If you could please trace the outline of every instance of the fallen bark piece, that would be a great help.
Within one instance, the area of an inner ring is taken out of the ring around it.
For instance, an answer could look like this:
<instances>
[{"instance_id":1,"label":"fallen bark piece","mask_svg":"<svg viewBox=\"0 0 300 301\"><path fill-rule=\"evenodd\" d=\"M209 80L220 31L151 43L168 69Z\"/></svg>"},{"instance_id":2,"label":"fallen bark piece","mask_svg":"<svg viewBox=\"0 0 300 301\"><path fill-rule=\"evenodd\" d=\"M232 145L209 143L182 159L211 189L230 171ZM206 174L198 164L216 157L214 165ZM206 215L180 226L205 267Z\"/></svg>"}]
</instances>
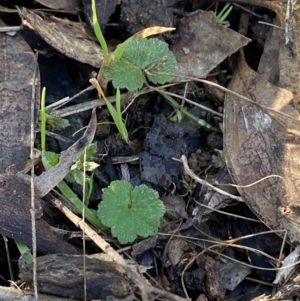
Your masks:
<instances>
[{"instance_id":1,"label":"fallen bark piece","mask_svg":"<svg viewBox=\"0 0 300 301\"><path fill-rule=\"evenodd\" d=\"M30 109L32 97L32 86L34 83L36 92L35 103L35 116L37 116L37 111L39 107L40 91L39 71L37 72L36 81L37 82L33 83L34 70L36 65L33 51L23 38L18 34L12 37L4 33L0 33L0 62L1 66L0 79L0 162L0 173L4 173L7 168L12 165L16 165L17 170L22 170L30 152L30 130L31 114ZM0 19L0 26L4 24Z\"/></svg>"},{"instance_id":2,"label":"fallen bark piece","mask_svg":"<svg viewBox=\"0 0 300 301\"><path fill-rule=\"evenodd\" d=\"M18 287L18 289L14 287L6 287L0 286L0 301L35 301L34 293L33 292L21 291ZM51 296L43 294L39 294L38 297L39 297L39 301L70 301L70 299L68 298L59 298L55 296Z\"/></svg>"},{"instance_id":3,"label":"fallen bark piece","mask_svg":"<svg viewBox=\"0 0 300 301\"><path fill-rule=\"evenodd\" d=\"M37 257L37 280L39 292L57 296L84 300L84 274L86 278L87 289L86 290L88 299L106 299L109 295L119 299L125 298L131 294L132 290L130 282L126 276L124 271L114 262L104 260L103 257L86 256L85 260L86 266L84 270L83 263L84 257L81 255L73 255L73 256L58 254ZM32 265L21 267L19 276L22 282L24 282L28 285L32 285Z\"/></svg>"},{"instance_id":4,"label":"fallen bark piece","mask_svg":"<svg viewBox=\"0 0 300 301\"><path fill-rule=\"evenodd\" d=\"M8 237L18 240L31 247L32 243L31 220L31 214L30 210L31 206L30 202L31 198L30 177L25 177L20 174L10 175L0 174L0 205L1 209L0 214L0 233ZM36 219L37 250L46 253L66 252L67 253L74 254L78 253L76 248L66 242L54 234L50 226L40 219ZM36 210L41 213L42 212L42 208L40 204L40 193L37 189L35 192L35 198Z\"/></svg>"}]
</instances>

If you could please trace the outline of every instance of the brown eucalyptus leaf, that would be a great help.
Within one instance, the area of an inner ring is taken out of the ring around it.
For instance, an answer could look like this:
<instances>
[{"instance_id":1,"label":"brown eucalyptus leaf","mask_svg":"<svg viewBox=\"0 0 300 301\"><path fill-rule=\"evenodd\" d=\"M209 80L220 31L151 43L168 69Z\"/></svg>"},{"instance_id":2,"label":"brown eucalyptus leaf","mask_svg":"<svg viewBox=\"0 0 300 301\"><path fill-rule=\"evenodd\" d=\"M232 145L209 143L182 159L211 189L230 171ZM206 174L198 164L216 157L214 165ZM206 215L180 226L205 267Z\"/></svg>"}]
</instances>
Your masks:
<instances>
[{"instance_id":1,"label":"brown eucalyptus leaf","mask_svg":"<svg viewBox=\"0 0 300 301\"><path fill-rule=\"evenodd\" d=\"M12 37L4 33L0 33L0 62L1 66L0 79L0 142L0 173L4 173L7 168L12 165L16 165L17 170L22 170L30 152L30 126L31 114L30 109L32 97L32 90L34 71L36 66L34 54L29 46L22 37L18 34ZM35 111L35 116L37 116L37 111L39 107L40 91L39 71L37 70L35 86ZM0 19L0 26L4 24Z\"/></svg>"},{"instance_id":2,"label":"brown eucalyptus leaf","mask_svg":"<svg viewBox=\"0 0 300 301\"><path fill-rule=\"evenodd\" d=\"M248 44L250 40L236 32L223 26L217 22L216 18L211 11L207 12L200 11L188 17L180 19L178 26L178 35L181 37L169 48L173 51L178 63L178 74L181 76L190 76L202 78L206 78L210 71L214 69L218 65L226 58L234 53L240 48Z\"/></svg>"},{"instance_id":3,"label":"brown eucalyptus leaf","mask_svg":"<svg viewBox=\"0 0 300 301\"><path fill-rule=\"evenodd\" d=\"M84 63L89 64L97 68L100 68L103 58L103 53L101 48L95 39L92 33L85 23L74 22L65 19L57 18L53 16L48 17L44 14L41 16L24 8L21 11L22 16L25 20L24 24L34 30L48 43L54 48L69 57Z\"/></svg>"},{"instance_id":4,"label":"brown eucalyptus leaf","mask_svg":"<svg viewBox=\"0 0 300 301\"><path fill-rule=\"evenodd\" d=\"M299 206L298 196L300 187L299 175L300 167L299 155L300 151L300 118L293 101L293 95L288 91L271 84L247 66L244 60L240 61L229 88L238 93L254 100L257 104L253 104L227 93L225 102L224 129L224 151L227 165L237 185L248 185L270 175L278 175L283 178L272 177L246 188L238 187L239 192L249 206L266 225L273 229L287 230L289 239L296 242L300 242L300 215L290 213L297 213ZM268 106L271 110L266 109Z\"/></svg>"},{"instance_id":5,"label":"brown eucalyptus leaf","mask_svg":"<svg viewBox=\"0 0 300 301\"><path fill-rule=\"evenodd\" d=\"M37 2L47 7L57 10L64 10L68 12L69 13L78 11L80 6L81 5L80 0L50 0L52 1L46 0L34 0Z\"/></svg>"}]
</instances>

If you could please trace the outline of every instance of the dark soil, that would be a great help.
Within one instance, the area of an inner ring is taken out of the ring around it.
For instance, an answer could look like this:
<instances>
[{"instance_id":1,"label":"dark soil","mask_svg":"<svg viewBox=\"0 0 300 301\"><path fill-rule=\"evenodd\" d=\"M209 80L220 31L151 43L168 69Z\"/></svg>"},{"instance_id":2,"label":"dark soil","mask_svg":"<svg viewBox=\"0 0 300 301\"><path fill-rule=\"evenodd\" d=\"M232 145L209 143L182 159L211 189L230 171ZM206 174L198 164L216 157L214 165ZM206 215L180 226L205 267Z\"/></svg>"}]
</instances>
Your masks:
<instances>
[{"instance_id":1,"label":"dark soil","mask_svg":"<svg viewBox=\"0 0 300 301\"><path fill-rule=\"evenodd\" d=\"M182 285L182 278L189 297L195 300L203 293L209 300L223 299L232 300L249 300L262 294L270 294L273 287L268 285L275 279L275 272L254 268L250 269L247 277L231 290L225 288L221 265L229 260L221 258L218 253L224 254L229 258L263 268L273 268L272 262L263 256L244 249L220 246L209 251L206 249L217 241L223 241L268 230L263 224L244 220L217 212L205 213L198 203L206 204L214 195L203 186L193 181L183 173L182 163L172 160L186 154L190 168L199 176L212 183L217 182L227 184L232 182L226 171L220 153L223 147L222 134L210 130L185 117L179 123L170 120L175 114L173 108L158 94L152 93L138 97L127 111L127 127L129 134L129 139L139 146L135 152L120 138L115 126L99 125L95 138L98 148L94 161L100 164L94 175L94 184L89 206L95 210L101 199L102 189L108 186L111 181L122 178L121 166L114 162L124 163L125 159L137 158L128 164L130 182L134 185L145 184L157 190L164 201L170 197L172 205L168 207L168 214L163 218L156 243L153 247L135 251L136 243L142 243L142 237L132 245L134 258L138 263L148 267L148 275L150 283L159 282L165 289L186 298ZM105 34L109 44L113 45L140 30L154 24L162 26L174 26L182 16L197 9L206 9L209 4L199 4L203 1L169 1L163 6L161 1L137 1L123 0L121 6L117 6L105 27ZM67 96L73 96L89 85L88 81L95 69L71 59L56 51L31 30L25 29L20 32L32 48L41 52L38 59L41 76L41 86L47 88L47 105ZM74 132L86 125L91 112L87 111L67 117L72 125L64 130L52 130L65 138L65 141L47 137L47 149L59 153L71 145L81 134L71 136ZM201 84L190 82L186 87L184 83L168 89L174 92L217 111L222 111L222 101L211 95L209 89ZM277 258L282 241L276 236L269 234L256 236L238 241L240 245L258 249ZM44 215L45 219L54 226L72 231L77 230L60 212L53 208L46 208ZM250 28L249 37L255 39L245 50L249 65L255 69L264 40L263 36L258 40ZM221 211L250 218L257 219L247 206L226 198L221 201L227 204ZM211 73L215 73L225 69L227 74L220 73L212 78L223 85L228 83L234 62L234 55ZM1 257L0 268L0 285L9 286L9 277L5 247L3 238L0 242ZM186 104L194 114L217 128L222 121L203 110ZM15 282L18 278L18 252L13 241L9 240L8 244ZM96 91L91 91L80 96L67 105L78 104L97 98ZM19 24L19 16L1 12L0 17L8 24ZM239 9L235 9L228 19L235 30L238 22ZM98 112L98 123L109 119L109 115L104 106ZM42 8L35 1L18 1L29 8ZM87 253L91 254L99 252L98 248L92 243L87 241ZM73 190L82 198L82 189L78 184L70 184ZM176 34L167 34L160 37L170 43L176 38ZM201 219L197 225L190 225L197 209ZM70 243L81 249L81 239L71 239ZM108 235L107 237L115 248L119 246L116 240ZM114 88L109 85L106 95L114 95ZM63 13L64 17L74 20L77 16ZM8 6L8 1L0 1L0 5ZM35 146L40 147L39 134ZM170 239L170 234L176 234L174 238ZM81 13L81 17L84 21L86 16ZM235 267L236 278L239 269ZM221 197L214 194L215 199ZM130 255L131 249L125 254Z\"/></svg>"}]
</instances>

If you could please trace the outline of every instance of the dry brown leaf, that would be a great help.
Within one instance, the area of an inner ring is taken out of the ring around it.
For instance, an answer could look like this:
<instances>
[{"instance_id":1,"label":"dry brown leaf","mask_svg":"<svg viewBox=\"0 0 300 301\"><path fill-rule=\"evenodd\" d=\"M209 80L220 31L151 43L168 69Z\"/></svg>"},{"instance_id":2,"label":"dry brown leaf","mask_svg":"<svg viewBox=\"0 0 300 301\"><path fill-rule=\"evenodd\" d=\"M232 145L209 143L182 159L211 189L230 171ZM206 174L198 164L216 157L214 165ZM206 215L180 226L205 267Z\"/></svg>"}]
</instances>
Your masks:
<instances>
[{"instance_id":1,"label":"dry brown leaf","mask_svg":"<svg viewBox=\"0 0 300 301\"><path fill-rule=\"evenodd\" d=\"M206 281L207 296L209 300L223 300L225 297L226 289L225 289L223 281L220 270L217 265L216 261L211 257L207 256L205 259L205 264L204 268L206 273Z\"/></svg>"},{"instance_id":2,"label":"dry brown leaf","mask_svg":"<svg viewBox=\"0 0 300 301\"><path fill-rule=\"evenodd\" d=\"M186 241L185 239L175 237L170 241L167 252L167 255L172 265L173 266L177 265L185 254L189 251L191 250L189 245Z\"/></svg>"},{"instance_id":3,"label":"dry brown leaf","mask_svg":"<svg viewBox=\"0 0 300 301\"><path fill-rule=\"evenodd\" d=\"M298 111L300 108L300 36L299 32L300 24L300 5L296 6L293 12L293 23L292 23L294 35L294 40L293 38L294 45L291 47L293 51L293 58L291 55L291 48L286 47L285 34L286 12L286 5L278 6L279 4L270 2L269 8L277 12L276 25L281 28L273 28L273 32L267 43L268 47L264 51L262 59L264 63L267 59L268 60L273 69L273 74L276 69L278 74L274 75L278 78L278 85L292 92L294 96L294 100L297 105ZM263 70L261 66L259 70Z\"/></svg>"},{"instance_id":4,"label":"dry brown leaf","mask_svg":"<svg viewBox=\"0 0 300 301\"><path fill-rule=\"evenodd\" d=\"M175 54L178 64L178 74L181 76L189 76L202 78L206 78L210 71L222 62L226 58L237 51L240 48L248 44L250 39L246 38L238 33L219 24L212 12L199 12L188 17L183 18L179 21L178 32L180 39L173 44L170 48Z\"/></svg>"},{"instance_id":5,"label":"dry brown leaf","mask_svg":"<svg viewBox=\"0 0 300 301\"><path fill-rule=\"evenodd\" d=\"M259 106L237 98L227 94L225 102L224 131L224 149L227 165L233 177L238 185L246 185L254 182L266 176L279 175L284 179L276 178L270 178L248 188L237 188L250 207L264 223L272 229L280 229L287 230L290 241L300 241L299 214L297 217L298 207L298 195L300 187L299 175L300 165L299 155L300 151L300 118L292 100L292 95L289 91L272 85L248 67L244 60L241 60L230 85L230 89L250 98L260 105L272 108L287 115L261 109Z\"/></svg>"},{"instance_id":6,"label":"dry brown leaf","mask_svg":"<svg viewBox=\"0 0 300 301\"><path fill-rule=\"evenodd\" d=\"M97 68L100 68L103 58L103 53L101 48L98 43L94 40L93 36L85 24L58 18L52 16L48 17L45 15L42 16L38 15L32 11L23 8L21 12L22 16L25 20L25 25L36 31L46 42L59 51L69 57L84 63L89 64Z\"/></svg>"},{"instance_id":7,"label":"dry brown leaf","mask_svg":"<svg viewBox=\"0 0 300 301\"><path fill-rule=\"evenodd\" d=\"M47 7L57 10L64 10L68 12L69 13L78 11L81 3L80 4L80 0L50 0L52 1L46 0L37 0L35 1Z\"/></svg>"},{"instance_id":8,"label":"dry brown leaf","mask_svg":"<svg viewBox=\"0 0 300 301\"><path fill-rule=\"evenodd\" d=\"M298 111L300 111L300 35L299 31L300 25L300 3L295 5L292 14L293 18L292 22L293 38L294 45L290 47L286 47L285 42L285 35L286 37L285 27L286 23L287 1L259 0L238 0L237 3L244 3L248 5L257 5L265 7L276 12L277 16L276 25L281 27L281 29L275 27L272 34L267 42L267 47L265 47L262 59L262 65L259 69L259 73L265 76L267 72L271 77L270 73L273 75L271 79L267 74L266 79L270 79L272 83L277 84L281 87L286 89L293 93L295 103L296 103ZM269 70L268 72L262 69L267 66ZM291 56L291 48L293 52L293 56ZM275 80L278 82L273 81L272 78Z\"/></svg>"},{"instance_id":9,"label":"dry brown leaf","mask_svg":"<svg viewBox=\"0 0 300 301\"><path fill-rule=\"evenodd\" d=\"M163 196L162 199L166 208L166 216L173 219L179 219L184 218L182 219L187 219L188 217L186 210L186 204L184 200L184 199L179 196L173 195L169 195L171 196Z\"/></svg>"},{"instance_id":10,"label":"dry brown leaf","mask_svg":"<svg viewBox=\"0 0 300 301\"><path fill-rule=\"evenodd\" d=\"M136 243L132 246L132 250L131 254L134 259L135 259L140 255L146 251L150 249L155 248L156 245L158 240L158 236L152 236Z\"/></svg>"}]
</instances>

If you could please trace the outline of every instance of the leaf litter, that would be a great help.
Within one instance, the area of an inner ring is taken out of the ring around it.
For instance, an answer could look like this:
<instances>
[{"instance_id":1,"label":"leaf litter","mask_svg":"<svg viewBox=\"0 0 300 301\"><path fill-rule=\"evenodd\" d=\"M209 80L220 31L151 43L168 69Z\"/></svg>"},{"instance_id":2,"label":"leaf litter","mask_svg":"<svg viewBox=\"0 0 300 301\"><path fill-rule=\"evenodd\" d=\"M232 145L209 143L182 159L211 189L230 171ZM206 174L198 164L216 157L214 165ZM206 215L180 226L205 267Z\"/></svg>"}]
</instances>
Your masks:
<instances>
[{"instance_id":1,"label":"leaf litter","mask_svg":"<svg viewBox=\"0 0 300 301\"><path fill-rule=\"evenodd\" d=\"M297 51L293 58L289 57L291 49L286 49L280 31L276 29L277 35L272 35L270 39L281 50L276 52L277 75L263 68L269 63L261 64L258 70L264 79L240 60L234 74L231 89L251 99L258 104L236 98L227 94L225 103L224 126L224 150L227 166L231 171L236 183L240 186L246 185L267 175L282 175L284 180L271 178L247 188L238 187L239 192L248 205L269 228L287 230L290 242L298 241L299 235L297 228L297 183L296 179L298 172L297 151L299 127L298 114L292 101L298 102L298 86ZM180 19L177 40L173 41L173 47L178 48L176 55L182 75L205 77L226 58L248 43L248 39L231 30L226 30L214 21L212 13L195 13ZM41 16L23 8L22 13L28 24L52 46L67 56L98 68L101 63L102 53L91 35L82 29L85 25L79 22L68 21L40 12ZM190 154L206 147L207 131L202 129L195 143L185 139L189 132L179 126L171 135L168 128L165 138L157 138L161 143L157 146L154 138L151 142L156 150L153 154L158 155L160 165L171 161L175 157L179 158L183 152ZM190 227L189 216L195 205L192 198L188 196L186 209L182 204L178 218L185 219L182 226L174 221L174 226L170 225L169 230L182 229L181 235L201 239L214 236L216 232L226 241L225 237L234 232L226 223L222 226L223 218L214 213L202 221L198 228ZM197 260L197 266L206 273L206 282L186 293L199 294L205 291L208 300L225 299L231 294L228 286L222 287L222 275L217 264L219 260L205 255L202 262ZM166 192L171 184L178 188L177 194L192 191L191 195L197 200L201 200L201 185L196 185L186 177L184 187L178 178L183 169L178 168L171 175L167 172L155 171L146 176L156 180L151 184ZM153 124L148 97L141 97L139 105L128 109L130 116L138 115L140 119L134 117L131 126L143 129L138 139L149 139L150 135L144 126L151 127L154 133L161 124ZM285 15L285 7L269 1L256 1L252 4L260 4L276 11L282 27ZM257 286L255 290L247 291L249 299L270 292L265 288L261 289ZM170 116L171 110L157 101L153 104L166 116ZM266 250L270 244L268 236L262 236L266 246L262 246L255 242L253 248ZM289 285L280 288L284 297L294 292ZM131 178L138 183L140 179L139 173L133 165L129 170L135 174ZM187 267L195 258L189 260L183 256L176 265L182 267L187 259ZM122 17L126 8L130 7L130 1L123 1L120 7ZM106 153L108 162L110 150L105 148L105 144L100 142L100 153ZM187 93L191 98L196 91L188 91L178 87L176 92L182 94ZM227 249L232 258L241 256L242 252L232 251L227 244ZM163 234L156 243L164 247L167 238ZM36 179L39 187L46 180L46 176L42 175ZM297 4L294 8L295 26L299 19ZM146 14L144 20L140 19L132 26L145 26ZM199 246L203 251L213 245L199 242ZM110 166L110 180L114 173L117 178L118 170ZM42 189L42 195L49 191L53 186L47 184ZM178 279L177 271L172 271L169 279ZM212 116L202 111L202 115L214 122ZM296 32L294 40L296 51L299 36ZM298 278L292 278L290 283L296 287ZM209 35L200 25L204 23L204 28L213 29ZM182 254L193 255L184 246ZM153 153L149 140L144 146ZM191 31L196 37L185 41L183 37L190 37ZM164 155L162 156L166 142L171 141ZM246 273L235 282L235 286L244 279ZM268 55L266 47L262 56L264 60ZM173 139L177 131L182 132L177 139ZM181 145L175 155L172 148ZM128 148L122 155L131 156ZM158 24L173 27L173 22L166 24ZM146 5L142 8L147 12L150 7ZM193 246L192 250L197 253L200 251ZM245 235L243 231L238 232L238 236ZM187 240L190 246L194 245L191 240ZM167 177L167 181L161 181L162 177ZM152 263L158 259L152 256ZM176 5L176 1L171 1L171 5ZM237 220L232 220L239 228ZM286 71L286 66L293 72ZM64 172L70 167L63 167ZM165 8L159 12L166 13ZM109 14L114 10L111 6ZM150 171L144 168L144 173ZM218 244L217 240L211 244ZM49 178L54 177L52 172ZM258 264L249 262L255 266ZM209 159L206 164L210 165ZM101 184L101 174L99 178Z\"/></svg>"}]
</instances>

